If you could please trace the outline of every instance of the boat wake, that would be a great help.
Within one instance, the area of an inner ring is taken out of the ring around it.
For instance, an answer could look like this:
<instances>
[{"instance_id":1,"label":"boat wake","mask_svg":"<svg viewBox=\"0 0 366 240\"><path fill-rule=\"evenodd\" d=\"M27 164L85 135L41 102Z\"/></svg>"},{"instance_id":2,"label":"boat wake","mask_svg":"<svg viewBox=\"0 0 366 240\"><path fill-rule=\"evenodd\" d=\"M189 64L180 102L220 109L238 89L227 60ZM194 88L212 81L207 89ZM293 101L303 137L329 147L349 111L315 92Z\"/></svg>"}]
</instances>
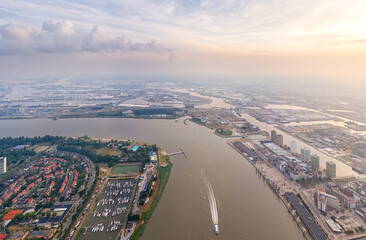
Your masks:
<instances>
[{"instance_id":1,"label":"boat wake","mask_svg":"<svg viewBox=\"0 0 366 240\"><path fill-rule=\"evenodd\" d=\"M202 177L206 185L208 190L207 195L208 193L208 198L211 212L212 220L212 221L214 225L214 230L217 235L219 233L218 222L218 214L216 201L213 189L210 183L202 171Z\"/></svg>"}]
</instances>

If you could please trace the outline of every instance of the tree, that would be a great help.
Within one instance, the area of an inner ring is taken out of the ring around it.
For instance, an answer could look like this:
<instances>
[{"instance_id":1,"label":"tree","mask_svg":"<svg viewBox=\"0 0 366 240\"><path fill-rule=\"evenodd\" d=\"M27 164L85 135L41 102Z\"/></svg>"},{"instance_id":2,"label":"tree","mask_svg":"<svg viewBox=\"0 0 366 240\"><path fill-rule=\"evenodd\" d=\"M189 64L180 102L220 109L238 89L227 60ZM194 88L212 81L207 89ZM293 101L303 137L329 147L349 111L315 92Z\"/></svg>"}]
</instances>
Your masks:
<instances>
[{"instance_id":1,"label":"tree","mask_svg":"<svg viewBox=\"0 0 366 240\"><path fill-rule=\"evenodd\" d=\"M14 218L15 221L18 222L19 222L24 219L24 217L23 213L19 213L21 214L17 214Z\"/></svg>"},{"instance_id":2,"label":"tree","mask_svg":"<svg viewBox=\"0 0 366 240\"><path fill-rule=\"evenodd\" d=\"M128 221L138 221L140 217L138 214L131 214L131 212L128 216Z\"/></svg>"},{"instance_id":3,"label":"tree","mask_svg":"<svg viewBox=\"0 0 366 240\"><path fill-rule=\"evenodd\" d=\"M148 195L149 194L145 191L144 191L140 193L140 199L146 198Z\"/></svg>"}]
</instances>

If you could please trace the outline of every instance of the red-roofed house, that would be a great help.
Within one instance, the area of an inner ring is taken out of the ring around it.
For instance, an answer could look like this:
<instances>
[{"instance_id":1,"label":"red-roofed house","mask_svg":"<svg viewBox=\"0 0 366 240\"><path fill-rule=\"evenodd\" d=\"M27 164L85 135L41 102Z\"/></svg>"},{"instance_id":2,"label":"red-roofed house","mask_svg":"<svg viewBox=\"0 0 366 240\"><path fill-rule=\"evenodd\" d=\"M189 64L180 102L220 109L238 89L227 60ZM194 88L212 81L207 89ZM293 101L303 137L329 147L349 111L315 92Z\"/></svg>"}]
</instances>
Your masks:
<instances>
[{"instance_id":1,"label":"red-roofed house","mask_svg":"<svg viewBox=\"0 0 366 240\"><path fill-rule=\"evenodd\" d=\"M25 210L23 209L18 209L14 210L10 210L3 218L3 221L10 220L11 220L17 215L23 212Z\"/></svg>"},{"instance_id":2,"label":"red-roofed house","mask_svg":"<svg viewBox=\"0 0 366 240\"><path fill-rule=\"evenodd\" d=\"M4 240L7 236L7 234L0 234L0 240Z\"/></svg>"}]
</instances>

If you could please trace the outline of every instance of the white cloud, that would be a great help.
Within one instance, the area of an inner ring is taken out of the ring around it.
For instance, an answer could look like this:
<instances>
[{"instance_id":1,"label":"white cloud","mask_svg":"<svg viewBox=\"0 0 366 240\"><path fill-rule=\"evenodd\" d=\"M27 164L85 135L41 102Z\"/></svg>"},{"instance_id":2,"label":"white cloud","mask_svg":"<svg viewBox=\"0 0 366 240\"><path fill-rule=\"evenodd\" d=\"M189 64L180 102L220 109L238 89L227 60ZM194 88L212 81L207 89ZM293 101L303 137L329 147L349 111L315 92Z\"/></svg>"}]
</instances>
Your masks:
<instances>
[{"instance_id":1,"label":"white cloud","mask_svg":"<svg viewBox=\"0 0 366 240\"><path fill-rule=\"evenodd\" d=\"M76 28L72 22L67 21L44 21L40 31L29 26L21 26L10 23L0 26L0 54L5 55L43 53L64 52L80 52L84 51L93 52L133 51L141 51L164 52L169 50L154 41L150 41L145 43L141 42L132 42L129 38L108 32L106 28L96 24L89 32L79 28Z\"/></svg>"},{"instance_id":2,"label":"white cloud","mask_svg":"<svg viewBox=\"0 0 366 240\"><path fill-rule=\"evenodd\" d=\"M196 0L91 0L85 1L53 0L51 4L44 4L45 1L25 0L0 0L0 77L7 71L17 74L41 74L46 71L62 74L82 72L81 65L85 67L83 71L117 72L145 72L148 76L152 71L161 72L169 71L182 74L224 72L241 74L249 71L276 73L282 69L284 74L295 70L302 74L329 74L335 69L349 75L353 73L366 76L364 68L366 59L366 0ZM292 65L294 60L287 56L299 57L296 68ZM342 61L348 56L361 57L356 59L348 58L349 66ZM316 61L319 56L327 57L321 65ZM69 21L44 21L50 19L68 19ZM314 67L304 68L314 62ZM325 67L327 61L331 67ZM280 62L278 57L284 57ZM320 67L319 71L312 70Z\"/></svg>"},{"instance_id":3,"label":"white cloud","mask_svg":"<svg viewBox=\"0 0 366 240\"><path fill-rule=\"evenodd\" d=\"M3 54L11 54L16 53L27 52L31 51L33 43L33 38L35 34L34 30L30 27L25 27L17 26L13 24L7 24L0 27L0 52Z\"/></svg>"},{"instance_id":4,"label":"white cloud","mask_svg":"<svg viewBox=\"0 0 366 240\"><path fill-rule=\"evenodd\" d=\"M108 0L102 1L98 0L80 1L54 0L51 4L45 4L41 1L27 0L0 0L0 24L10 21L19 24L29 23L34 27L39 25L45 19L69 19L76 25L91 28L90 24L104 25L111 32L117 34L121 31L132 39L143 42L147 39L155 39L160 43L174 47L191 47L191 45L210 45L216 47L255 52L283 52L281 51L306 53L310 50L330 52L343 48L336 44L337 41L348 42L356 53L359 49L366 50L357 43L351 44L354 40L366 38L366 25L366 1L362 0L232 0ZM63 26L62 32L76 30L67 26ZM99 43L88 47L92 49L96 46L108 46ZM321 43L330 40L326 46ZM333 39L328 36L337 36L337 39Z\"/></svg>"}]
</instances>

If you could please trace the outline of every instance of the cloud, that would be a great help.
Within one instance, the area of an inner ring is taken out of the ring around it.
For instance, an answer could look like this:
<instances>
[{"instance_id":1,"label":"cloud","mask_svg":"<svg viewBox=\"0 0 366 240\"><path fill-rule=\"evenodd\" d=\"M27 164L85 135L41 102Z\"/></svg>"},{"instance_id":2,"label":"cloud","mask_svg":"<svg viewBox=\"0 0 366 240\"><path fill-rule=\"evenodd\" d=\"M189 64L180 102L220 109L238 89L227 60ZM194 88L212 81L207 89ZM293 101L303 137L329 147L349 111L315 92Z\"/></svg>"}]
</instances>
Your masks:
<instances>
[{"instance_id":1,"label":"cloud","mask_svg":"<svg viewBox=\"0 0 366 240\"><path fill-rule=\"evenodd\" d=\"M165 52L169 50L166 47L152 40L148 42L134 42L127 37L111 33L104 27L100 25L96 25L88 31L80 28L76 28L71 21L66 20L62 21L44 21L40 31L30 26L20 26L11 23L0 26L0 55L12 55L23 54L69 52L105 52L128 51Z\"/></svg>"},{"instance_id":2,"label":"cloud","mask_svg":"<svg viewBox=\"0 0 366 240\"><path fill-rule=\"evenodd\" d=\"M11 24L7 24L0 27L0 52L3 54L8 54L24 52L29 52L32 47L33 44L32 39L33 39L35 34L33 29L30 27L22 27Z\"/></svg>"},{"instance_id":3,"label":"cloud","mask_svg":"<svg viewBox=\"0 0 366 240\"><path fill-rule=\"evenodd\" d=\"M121 31L127 36L135 41L139 41L132 49L146 49L148 44L147 40L153 38L160 43L175 49L185 47L193 50L192 46L203 45L231 50L238 50L253 53L269 53L304 54L321 52L327 54L331 54L335 51L344 52L348 50L357 53L361 51L366 52L366 48L358 43L356 39L363 39L366 35L366 17L364 13L366 8L366 1L362 0L275 0L271 1L265 0L138 0L131 1L121 0L101 0L78 1L56 0L51 4L44 4L40 1L30 0L0 0L0 25L10 22L31 25L34 29L45 19L70 19L75 25L90 29L90 23L104 26L114 34L114 41L108 40L109 44L85 41L79 44L84 51L94 51L95 47L105 47L104 51L110 51L112 45L125 44L126 37L118 37ZM69 31L73 34L79 34L75 28L59 22L58 30L64 32ZM329 42L329 38L320 39L322 36L339 36ZM337 44L338 40L350 42L348 46ZM55 31L53 24L51 28L45 27L43 31ZM46 51L50 51L47 47L42 49ZM151 41L150 45L157 45ZM147 44L142 47L140 43ZM352 39L356 42L352 45Z\"/></svg>"},{"instance_id":4,"label":"cloud","mask_svg":"<svg viewBox=\"0 0 366 240\"><path fill-rule=\"evenodd\" d=\"M200 74L254 74L283 75L290 74L321 75L366 76L365 66L366 56L366 27L365 0L226 0L103 0L74 1L64 0L54 0L51 5L35 0L0 0L0 77L9 74L26 76L49 73L59 74L80 73L144 73L148 76L153 73ZM50 19L66 19L71 21L42 21ZM318 57L323 57L324 61L317 61ZM297 61L290 57L298 57Z\"/></svg>"}]
</instances>

